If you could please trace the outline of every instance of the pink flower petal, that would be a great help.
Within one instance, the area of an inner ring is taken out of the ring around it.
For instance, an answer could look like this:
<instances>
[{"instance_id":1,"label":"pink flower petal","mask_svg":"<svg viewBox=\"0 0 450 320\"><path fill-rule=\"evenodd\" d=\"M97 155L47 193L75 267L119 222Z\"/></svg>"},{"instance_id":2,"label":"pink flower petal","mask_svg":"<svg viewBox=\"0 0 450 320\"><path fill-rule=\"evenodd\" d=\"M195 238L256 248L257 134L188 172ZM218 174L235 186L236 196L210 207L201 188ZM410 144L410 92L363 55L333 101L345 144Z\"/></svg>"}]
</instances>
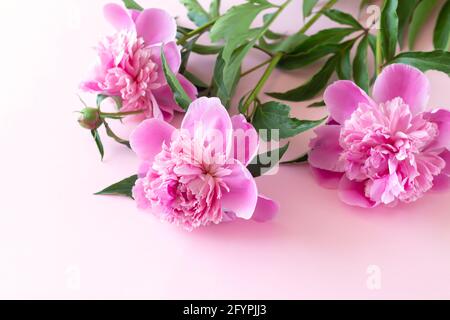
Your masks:
<instances>
[{"instance_id":1,"label":"pink flower petal","mask_svg":"<svg viewBox=\"0 0 450 320\"><path fill-rule=\"evenodd\" d=\"M104 15L106 19L112 26L118 30L128 29L132 29L134 26L133 20L128 13L123 7L119 5L114 3L109 4L105 5L103 11L104 11Z\"/></svg>"},{"instance_id":2,"label":"pink flower petal","mask_svg":"<svg viewBox=\"0 0 450 320\"><path fill-rule=\"evenodd\" d=\"M428 112L424 113L424 119L428 120L437 124L439 131L438 137L427 147L427 150L431 150L445 148L450 150L450 111L443 109L439 109L432 112Z\"/></svg>"},{"instance_id":3,"label":"pink flower petal","mask_svg":"<svg viewBox=\"0 0 450 320\"><path fill-rule=\"evenodd\" d=\"M152 162L155 155L156 155L161 151L163 142L170 143L172 134L176 129L169 124L159 119L149 119L142 122L132 133L130 137L130 144L133 150L141 160Z\"/></svg>"},{"instance_id":4,"label":"pink flower petal","mask_svg":"<svg viewBox=\"0 0 450 320\"><path fill-rule=\"evenodd\" d=\"M351 115L358 107L360 103L373 104L372 100L365 92L352 82L347 80L342 80L336 82L328 87L324 93L324 100L330 114L331 118L340 124L344 124L345 120L349 119Z\"/></svg>"},{"instance_id":5,"label":"pink flower petal","mask_svg":"<svg viewBox=\"0 0 450 320\"><path fill-rule=\"evenodd\" d=\"M437 175L439 176L434 177L433 184L431 191L438 192L446 192L450 190L450 178L449 176L444 174Z\"/></svg>"},{"instance_id":6,"label":"pink flower petal","mask_svg":"<svg viewBox=\"0 0 450 320\"><path fill-rule=\"evenodd\" d=\"M279 211L279 204L271 199L261 195L259 195L254 213L252 217L252 220L259 222L266 222L272 220L276 216Z\"/></svg>"},{"instance_id":7,"label":"pink flower petal","mask_svg":"<svg viewBox=\"0 0 450 320\"><path fill-rule=\"evenodd\" d=\"M356 206L364 208L371 208L377 205L375 203L365 196L365 182L358 182L349 180L344 174L339 184L339 196L341 200L345 203L349 205Z\"/></svg>"},{"instance_id":8,"label":"pink flower petal","mask_svg":"<svg viewBox=\"0 0 450 320\"><path fill-rule=\"evenodd\" d=\"M450 151L448 150L446 150L440 154L439 153L439 157L443 159L444 160L446 164L444 168L443 168L441 173L446 174L444 175L450 176Z\"/></svg>"},{"instance_id":9,"label":"pink flower petal","mask_svg":"<svg viewBox=\"0 0 450 320\"><path fill-rule=\"evenodd\" d=\"M339 185L341 179L343 175L343 173L339 172L335 172L327 170L320 169L312 166L310 166L311 171L313 175L317 181L319 185L325 188L330 189L337 189Z\"/></svg>"},{"instance_id":10,"label":"pink flower petal","mask_svg":"<svg viewBox=\"0 0 450 320\"><path fill-rule=\"evenodd\" d=\"M233 126L233 143L231 156L235 159L238 160L246 166L257 154L259 146L259 137L257 132L253 126L247 122L246 118L242 114L231 117L231 121Z\"/></svg>"},{"instance_id":11,"label":"pink flower petal","mask_svg":"<svg viewBox=\"0 0 450 320\"><path fill-rule=\"evenodd\" d=\"M164 115L165 121L171 121L173 117L174 111L183 112L185 111L182 108L178 106L174 99L174 96L168 84L160 88L153 91L156 101ZM196 87L188 80L181 74L177 74L177 78L183 88L187 94L192 100L196 99L198 92Z\"/></svg>"},{"instance_id":12,"label":"pink flower petal","mask_svg":"<svg viewBox=\"0 0 450 320\"><path fill-rule=\"evenodd\" d=\"M339 143L339 141L341 126L335 125L326 125L320 127L315 130L317 137L311 140L310 145L311 150L310 151L308 160L311 166L321 169L337 172L344 172L343 164L339 161L340 155L343 150Z\"/></svg>"},{"instance_id":13,"label":"pink flower petal","mask_svg":"<svg viewBox=\"0 0 450 320\"><path fill-rule=\"evenodd\" d=\"M151 204L147 198L146 198L142 180L138 178L135 185L132 190L133 197L135 200L139 209L147 209L151 207Z\"/></svg>"},{"instance_id":14,"label":"pink flower petal","mask_svg":"<svg viewBox=\"0 0 450 320\"><path fill-rule=\"evenodd\" d=\"M238 218L251 219L256 208L258 197L257 187L254 179L250 173L243 164L234 159L234 162L229 168L232 170L231 174L222 178L224 183L227 185L230 191L228 192L225 191L221 200L222 208L225 210L234 212Z\"/></svg>"},{"instance_id":15,"label":"pink flower petal","mask_svg":"<svg viewBox=\"0 0 450 320\"><path fill-rule=\"evenodd\" d=\"M179 70L181 63L181 54L176 42L172 41L164 45L164 54L166 58L167 63L172 71L173 73L177 74ZM152 55L152 60L159 65L159 70L161 70L161 77L165 77L162 71L161 51L161 47L154 45ZM165 78L162 79L165 81Z\"/></svg>"},{"instance_id":16,"label":"pink flower petal","mask_svg":"<svg viewBox=\"0 0 450 320\"><path fill-rule=\"evenodd\" d=\"M192 136L205 142L205 144L212 144L217 152L224 153L228 155L231 149L232 143L232 125L230 117L227 111L218 98L213 98L201 97L191 103L182 123L181 128L189 131Z\"/></svg>"},{"instance_id":17,"label":"pink flower petal","mask_svg":"<svg viewBox=\"0 0 450 320\"><path fill-rule=\"evenodd\" d=\"M170 16L167 12L161 9L151 8L153 9L147 9L140 13L140 14L136 21L136 28L138 36L143 37L147 45L152 45L170 42L175 40L176 36L177 28L176 23L174 18Z\"/></svg>"},{"instance_id":18,"label":"pink flower petal","mask_svg":"<svg viewBox=\"0 0 450 320\"><path fill-rule=\"evenodd\" d=\"M425 110L429 97L429 82L427 78L420 70L405 64L393 64L386 67L378 77L374 85L373 92L374 100L379 103L383 103L400 96L410 107L412 114L416 114Z\"/></svg>"}]
</instances>

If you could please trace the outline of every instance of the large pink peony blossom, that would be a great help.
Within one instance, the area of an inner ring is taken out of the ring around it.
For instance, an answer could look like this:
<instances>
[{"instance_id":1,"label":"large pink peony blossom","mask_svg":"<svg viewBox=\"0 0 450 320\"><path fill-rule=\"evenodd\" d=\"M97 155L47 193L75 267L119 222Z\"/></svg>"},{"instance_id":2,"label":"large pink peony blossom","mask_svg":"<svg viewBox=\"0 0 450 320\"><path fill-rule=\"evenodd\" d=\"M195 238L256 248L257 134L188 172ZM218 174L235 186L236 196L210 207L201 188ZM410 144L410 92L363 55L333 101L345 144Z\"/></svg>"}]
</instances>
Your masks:
<instances>
[{"instance_id":1,"label":"large pink peony blossom","mask_svg":"<svg viewBox=\"0 0 450 320\"><path fill-rule=\"evenodd\" d=\"M130 140L132 148L142 161L137 182L133 190L133 194L140 208L149 209L163 220L182 226L189 230L199 227L239 218L266 221L272 218L278 210L278 204L258 194L254 179L246 167L256 154L259 146L258 134L242 115L230 117L218 98L198 98L191 104L182 123L181 128L177 130L169 124L158 119L148 119L141 123L131 135Z\"/></svg>"},{"instance_id":2,"label":"large pink peony blossom","mask_svg":"<svg viewBox=\"0 0 450 320\"><path fill-rule=\"evenodd\" d=\"M324 187L338 188L341 199L348 204L363 207L374 207L381 204L393 206L400 202L411 202L418 199L431 189L441 189L450 186L450 112L442 109L431 112L424 112L429 96L429 82L422 72L408 65L394 64L385 68L376 81L373 91L373 99L351 81L337 81L326 90L324 99L331 116L328 124L315 130L317 137L311 141L309 159L312 170L315 176Z\"/></svg>"},{"instance_id":3,"label":"large pink peony blossom","mask_svg":"<svg viewBox=\"0 0 450 320\"><path fill-rule=\"evenodd\" d=\"M175 42L176 34L176 22L168 13L160 9L147 9L141 12L133 10L127 10L116 4L109 4L104 7L105 17L116 30L114 35L106 37L97 47L98 62L93 69L89 79L81 84L81 88L86 91L118 97L123 100L122 112L136 111L143 110L142 118L156 118L170 121L175 111L183 111L175 102L165 79L161 64L161 46L164 46L164 50L169 66L174 73L178 73L181 62L180 51ZM180 74L177 74L178 79L190 97L195 98L197 94L196 88Z\"/></svg>"}]
</instances>

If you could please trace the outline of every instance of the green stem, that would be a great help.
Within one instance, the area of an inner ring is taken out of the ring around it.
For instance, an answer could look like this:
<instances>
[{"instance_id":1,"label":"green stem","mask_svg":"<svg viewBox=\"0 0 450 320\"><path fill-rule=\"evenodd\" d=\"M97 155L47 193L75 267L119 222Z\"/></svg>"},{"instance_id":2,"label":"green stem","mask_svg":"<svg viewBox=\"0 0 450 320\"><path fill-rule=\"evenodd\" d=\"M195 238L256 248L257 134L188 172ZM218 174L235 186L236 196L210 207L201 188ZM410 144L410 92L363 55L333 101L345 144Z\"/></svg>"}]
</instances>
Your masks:
<instances>
[{"instance_id":1,"label":"green stem","mask_svg":"<svg viewBox=\"0 0 450 320\"><path fill-rule=\"evenodd\" d=\"M382 70L383 61L382 52L382 47L381 30L379 30L376 39L376 58L375 56L376 64L376 73L377 77L381 72Z\"/></svg>"},{"instance_id":2,"label":"green stem","mask_svg":"<svg viewBox=\"0 0 450 320\"><path fill-rule=\"evenodd\" d=\"M249 74L255 71L268 64L272 61L272 58L271 58L257 65L246 71L241 74L241 77L244 77Z\"/></svg>"},{"instance_id":3,"label":"green stem","mask_svg":"<svg viewBox=\"0 0 450 320\"><path fill-rule=\"evenodd\" d=\"M218 17L213 19L212 20L200 27L188 33L178 40L177 43L179 45L183 45L191 38L199 34L201 34L211 27L218 19Z\"/></svg>"},{"instance_id":4,"label":"green stem","mask_svg":"<svg viewBox=\"0 0 450 320\"><path fill-rule=\"evenodd\" d=\"M321 9L321 10L316 13L312 18L308 20L308 22L300 29L299 33L303 34L307 31L308 31L311 26L321 17L324 12L325 11L333 7L335 3L339 0L329 0Z\"/></svg>"}]
</instances>

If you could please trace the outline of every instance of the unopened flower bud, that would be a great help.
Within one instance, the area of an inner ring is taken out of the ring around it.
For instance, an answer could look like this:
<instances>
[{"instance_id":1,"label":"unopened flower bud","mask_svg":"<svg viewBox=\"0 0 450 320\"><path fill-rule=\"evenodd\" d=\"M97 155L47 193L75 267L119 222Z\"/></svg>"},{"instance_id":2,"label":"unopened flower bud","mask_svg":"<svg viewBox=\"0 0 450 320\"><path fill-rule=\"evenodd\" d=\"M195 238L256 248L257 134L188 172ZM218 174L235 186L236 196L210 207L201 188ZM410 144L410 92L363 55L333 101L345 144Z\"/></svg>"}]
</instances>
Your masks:
<instances>
[{"instance_id":1,"label":"unopened flower bud","mask_svg":"<svg viewBox=\"0 0 450 320\"><path fill-rule=\"evenodd\" d=\"M81 115L79 119L78 120L79 124L84 128L91 130L94 130L101 126L101 125L103 121L100 116L99 111L99 109L86 107L86 108L81 111Z\"/></svg>"}]
</instances>

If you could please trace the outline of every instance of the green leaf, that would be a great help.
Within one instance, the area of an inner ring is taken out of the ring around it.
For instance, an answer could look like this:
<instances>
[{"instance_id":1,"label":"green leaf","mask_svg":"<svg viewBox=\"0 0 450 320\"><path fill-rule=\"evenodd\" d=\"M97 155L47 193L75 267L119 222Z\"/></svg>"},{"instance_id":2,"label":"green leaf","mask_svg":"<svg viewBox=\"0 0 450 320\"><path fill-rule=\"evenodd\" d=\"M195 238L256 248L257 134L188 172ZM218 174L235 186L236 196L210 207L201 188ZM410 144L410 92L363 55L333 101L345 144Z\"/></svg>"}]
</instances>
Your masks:
<instances>
[{"instance_id":1,"label":"green leaf","mask_svg":"<svg viewBox=\"0 0 450 320\"><path fill-rule=\"evenodd\" d=\"M210 15L206 11L199 3L197 0L180 0L181 3L185 6L188 11L188 17L193 23L199 27L200 27L209 22L211 19Z\"/></svg>"},{"instance_id":2,"label":"green leaf","mask_svg":"<svg viewBox=\"0 0 450 320\"><path fill-rule=\"evenodd\" d=\"M174 74L171 70L167 63L167 61L164 53L163 46L161 49L161 59L164 73L168 84L174 94L174 98L177 103L182 109L187 110L187 109L192 101L191 100Z\"/></svg>"},{"instance_id":3,"label":"green leaf","mask_svg":"<svg viewBox=\"0 0 450 320\"><path fill-rule=\"evenodd\" d=\"M212 0L210 6L210 14L212 18L216 18L220 16L220 12L221 0Z\"/></svg>"},{"instance_id":4,"label":"green leaf","mask_svg":"<svg viewBox=\"0 0 450 320\"><path fill-rule=\"evenodd\" d=\"M228 108L231 100L231 98L234 94L240 77L241 69L241 63L232 64L226 70L230 74L234 72L234 78L227 77L225 80L225 73L226 64L222 56L222 51L217 57L213 75L213 86L212 95L218 97L226 108ZM235 55L239 55L240 51L244 49L243 48L236 50Z\"/></svg>"},{"instance_id":5,"label":"green leaf","mask_svg":"<svg viewBox=\"0 0 450 320\"><path fill-rule=\"evenodd\" d=\"M305 67L330 54L338 53L340 46L339 44L324 44L326 45L316 47L308 51L302 52L297 54L289 55L284 55L281 59L277 66L278 67L285 70L293 70Z\"/></svg>"},{"instance_id":6,"label":"green leaf","mask_svg":"<svg viewBox=\"0 0 450 320\"><path fill-rule=\"evenodd\" d=\"M280 100L291 101L305 101L313 98L323 89L324 89L332 75L336 67L337 61L336 56L332 56L326 63L319 72L314 75L307 83L301 86L284 93L267 93L267 95Z\"/></svg>"},{"instance_id":7,"label":"green leaf","mask_svg":"<svg viewBox=\"0 0 450 320\"><path fill-rule=\"evenodd\" d=\"M406 33L407 28L410 22L415 9L419 1L420 0L398 0L398 4L397 13L399 21L398 32L398 42L401 48L402 47L403 47L404 38Z\"/></svg>"},{"instance_id":8,"label":"green leaf","mask_svg":"<svg viewBox=\"0 0 450 320\"><path fill-rule=\"evenodd\" d=\"M306 35L300 33L296 33L283 39L282 40L271 43L267 43L262 37L259 44L262 48L275 53L276 52L283 52L288 53L290 52L297 47L308 38Z\"/></svg>"},{"instance_id":9,"label":"green leaf","mask_svg":"<svg viewBox=\"0 0 450 320\"><path fill-rule=\"evenodd\" d=\"M329 9L324 11L324 14L330 19L340 24L347 25L354 27L358 29L363 29L363 28L359 22L349 14L335 9Z\"/></svg>"},{"instance_id":10,"label":"green leaf","mask_svg":"<svg viewBox=\"0 0 450 320\"><path fill-rule=\"evenodd\" d=\"M315 108L322 107L326 106L325 102L323 100L321 101L315 102L307 106L306 108Z\"/></svg>"},{"instance_id":11,"label":"green leaf","mask_svg":"<svg viewBox=\"0 0 450 320\"><path fill-rule=\"evenodd\" d=\"M120 144L124 145L128 148L131 149L131 145L130 145L129 141L123 139L119 137L114 133L109 125L106 121L104 121L104 125L108 136L113 139Z\"/></svg>"},{"instance_id":12,"label":"green leaf","mask_svg":"<svg viewBox=\"0 0 450 320\"><path fill-rule=\"evenodd\" d=\"M216 46L212 45L205 45L195 44L192 49L192 52L194 52L201 55L214 55L219 53L223 48L223 46L217 45Z\"/></svg>"},{"instance_id":13,"label":"green leaf","mask_svg":"<svg viewBox=\"0 0 450 320\"><path fill-rule=\"evenodd\" d=\"M353 64L353 77L356 84L367 93L369 92L369 72L367 58L367 54L369 43L368 37L366 35L360 42L357 49Z\"/></svg>"},{"instance_id":14,"label":"green leaf","mask_svg":"<svg viewBox=\"0 0 450 320\"><path fill-rule=\"evenodd\" d=\"M280 164L291 164L304 163L308 162L309 155L307 153L295 159L288 161L283 162Z\"/></svg>"},{"instance_id":15,"label":"green leaf","mask_svg":"<svg viewBox=\"0 0 450 320\"><path fill-rule=\"evenodd\" d=\"M415 67L419 69L424 72L430 70L435 70L443 72L450 76L450 52L446 51L438 50L428 52L409 52L401 53L394 58L390 63L402 63L410 65Z\"/></svg>"},{"instance_id":16,"label":"green leaf","mask_svg":"<svg viewBox=\"0 0 450 320\"><path fill-rule=\"evenodd\" d=\"M210 37L212 42L217 42L221 40L225 40L225 46L222 53L222 57L227 64L230 60L233 53L236 49L246 43L248 39L255 35L254 29L251 29L251 25L258 14L267 9L273 6L264 1L252 1L238 6L234 6L230 9L222 16L221 16L213 26L210 32Z\"/></svg>"},{"instance_id":17,"label":"green leaf","mask_svg":"<svg viewBox=\"0 0 450 320\"><path fill-rule=\"evenodd\" d=\"M449 48L450 36L450 0L447 0L440 12L437 21L434 31L433 41L435 49L447 50Z\"/></svg>"},{"instance_id":18,"label":"green leaf","mask_svg":"<svg viewBox=\"0 0 450 320\"><path fill-rule=\"evenodd\" d=\"M132 194L132 190L138 178L137 174L132 176L127 178L121 181L110 186L99 192L95 193L95 195L119 195L128 197L133 198Z\"/></svg>"},{"instance_id":19,"label":"green leaf","mask_svg":"<svg viewBox=\"0 0 450 320\"><path fill-rule=\"evenodd\" d=\"M261 137L269 141L275 138L271 134L271 130L279 130L279 139L289 138L315 127L322 123L326 119L316 120L300 120L296 118L290 118L290 113L291 109L288 105L273 101L262 104L258 107L253 118L252 123L257 130L267 130L267 135Z\"/></svg>"},{"instance_id":20,"label":"green leaf","mask_svg":"<svg viewBox=\"0 0 450 320\"><path fill-rule=\"evenodd\" d=\"M350 58L352 46L348 46L340 52L339 56L339 60L336 67L336 71L339 79L342 80L351 80L352 78L352 68Z\"/></svg>"},{"instance_id":21,"label":"green leaf","mask_svg":"<svg viewBox=\"0 0 450 320\"><path fill-rule=\"evenodd\" d=\"M415 10L411 21L409 33L408 37L408 41L409 49L412 50L414 49L415 42L418 35L421 29L424 24L429 18L434 7L437 4L437 0L426 0L420 2L417 6Z\"/></svg>"},{"instance_id":22,"label":"green leaf","mask_svg":"<svg viewBox=\"0 0 450 320\"><path fill-rule=\"evenodd\" d=\"M98 130L94 129L96 130L91 130L91 134L94 139L95 142L101 156L101 160L103 160L104 156L104 148L102 143L101 138L98 132Z\"/></svg>"},{"instance_id":23,"label":"green leaf","mask_svg":"<svg viewBox=\"0 0 450 320\"><path fill-rule=\"evenodd\" d=\"M334 28L322 30L312 35L293 50L292 50L291 54L302 53L306 51L309 51L316 47L325 45L326 44L334 44L338 43L346 37L356 31L356 29L350 28Z\"/></svg>"},{"instance_id":24,"label":"green leaf","mask_svg":"<svg viewBox=\"0 0 450 320\"><path fill-rule=\"evenodd\" d=\"M318 1L319 0L304 0L303 3L303 17L305 18L311 15L313 9L316 5Z\"/></svg>"},{"instance_id":25,"label":"green leaf","mask_svg":"<svg viewBox=\"0 0 450 320\"><path fill-rule=\"evenodd\" d=\"M286 144L286 145L278 149L269 151L263 154L260 154L256 157L251 162L247 167L247 168L254 178L258 177L269 171L278 164L280 160L284 155L288 149L289 143Z\"/></svg>"},{"instance_id":26,"label":"green leaf","mask_svg":"<svg viewBox=\"0 0 450 320\"><path fill-rule=\"evenodd\" d=\"M136 1L132 0L122 0L124 4L127 9L131 9L139 11L143 11L143 7L139 5Z\"/></svg>"},{"instance_id":27,"label":"green leaf","mask_svg":"<svg viewBox=\"0 0 450 320\"><path fill-rule=\"evenodd\" d=\"M183 74L187 79L199 89L204 89L208 88L208 85L205 83L195 75L190 72L186 70L185 70Z\"/></svg>"},{"instance_id":28,"label":"green leaf","mask_svg":"<svg viewBox=\"0 0 450 320\"><path fill-rule=\"evenodd\" d=\"M380 33L381 32L383 55L386 60L389 61L395 56L398 36L398 18L397 14L398 0L385 0L383 8L381 13L380 28L381 28Z\"/></svg>"}]
</instances>

